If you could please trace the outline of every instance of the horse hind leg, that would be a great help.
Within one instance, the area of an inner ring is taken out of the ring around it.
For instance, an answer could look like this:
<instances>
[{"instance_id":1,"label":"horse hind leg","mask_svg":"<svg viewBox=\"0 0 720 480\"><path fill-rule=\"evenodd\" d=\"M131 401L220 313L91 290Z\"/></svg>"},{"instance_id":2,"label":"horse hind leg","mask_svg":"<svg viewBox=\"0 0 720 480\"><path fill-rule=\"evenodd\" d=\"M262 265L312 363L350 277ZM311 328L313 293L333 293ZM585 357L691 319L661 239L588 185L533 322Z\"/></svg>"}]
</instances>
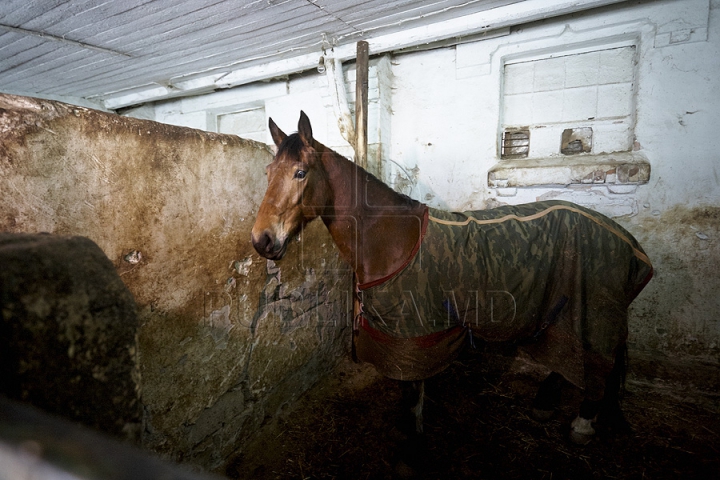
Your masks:
<instances>
[{"instance_id":1,"label":"horse hind leg","mask_svg":"<svg viewBox=\"0 0 720 480\"><path fill-rule=\"evenodd\" d=\"M423 379L418 381L412 381L402 382L403 397L402 406L402 423L404 427L400 429L409 434L423 434L423 413L425 390L425 383Z\"/></svg>"},{"instance_id":2,"label":"horse hind leg","mask_svg":"<svg viewBox=\"0 0 720 480\"><path fill-rule=\"evenodd\" d=\"M598 423L606 428L621 433L628 433L631 427L625 418L621 408L620 403L624 391L627 366L627 347L625 346L617 353L614 367L607 379L603 398L598 415Z\"/></svg>"},{"instance_id":3,"label":"horse hind leg","mask_svg":"<svg viewBox=\"0 0 720 480\"><path fill-rule=\"evenodd\" d=\"M590 400L586 398L582 402L578 416L572 421L569 437L574 444L581 445L586 445L591 442L596 432L592 424L596 417L599 411L601 401L597 400Z\"/></svg>"},{"instance_id":4,"label":"horse hind leg","mask_svg":"<svg viewBox=\"0 0 720 480\"><path fill-rule=\"evenodd\" d=\"M540 385L534 400L532 408L532 416L536 421L543 422L550 420L554 414L560 402L561 391L564 379L561 375L555 372L551 372Z\"/></svg>"},{"instance_id":5,"label":"horse hind leg","mask_svg":"<svg viewBox=\"0 0 720 480\"><path fill-rule=\"evenodd\" d=\"M571 424L570 439L574 444L585 445L591 441L596 432L593 424L599 419L604 423L612 424L617 430L629 430L629 425L625 420L619 405L621 391L624 386L627 363L627 348L624 344L616 353L614 366L610 373L605 380L604 392L602 398L598 400L586 397L581 404L579 414Z\"/></svg>"},{"instance_id":6,"label":"horse hind leg","mask_svg":"<svg viewBox=\"0 0 720 480\"><path fill-rule=\"evenodd\" d=\"M411 410L415 417L415 430L417 434L423 434L423 413L425 390L425 384L424 380L414 382L414 387L417 392L417 401Z\"/></svg>"}]
</instances>

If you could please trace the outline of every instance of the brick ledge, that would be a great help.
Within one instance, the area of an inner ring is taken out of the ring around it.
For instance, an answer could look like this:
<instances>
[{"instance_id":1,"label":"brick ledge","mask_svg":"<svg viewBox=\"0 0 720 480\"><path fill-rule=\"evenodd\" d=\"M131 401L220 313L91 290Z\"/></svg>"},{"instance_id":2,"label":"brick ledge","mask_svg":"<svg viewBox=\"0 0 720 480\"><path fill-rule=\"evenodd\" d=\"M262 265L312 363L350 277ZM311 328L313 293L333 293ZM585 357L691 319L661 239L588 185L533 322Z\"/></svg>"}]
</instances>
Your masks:
<instances>
[{"instance_id":1,"label":"brick ledge","mask_svg":"<svg viewBox=\"0 0 720 480\"><path fill-rule=\"evenodd\" d=\"M622 152L609 154L554 157L535 159L522 159L502 160L491 168L488 173L488 185L492 188L525 187L547 185L569 185L574 184L607 185L635 185L644 184L649 181L651 168L647 159L643 154L636 152Z\"/></svg>"}]
</instances>

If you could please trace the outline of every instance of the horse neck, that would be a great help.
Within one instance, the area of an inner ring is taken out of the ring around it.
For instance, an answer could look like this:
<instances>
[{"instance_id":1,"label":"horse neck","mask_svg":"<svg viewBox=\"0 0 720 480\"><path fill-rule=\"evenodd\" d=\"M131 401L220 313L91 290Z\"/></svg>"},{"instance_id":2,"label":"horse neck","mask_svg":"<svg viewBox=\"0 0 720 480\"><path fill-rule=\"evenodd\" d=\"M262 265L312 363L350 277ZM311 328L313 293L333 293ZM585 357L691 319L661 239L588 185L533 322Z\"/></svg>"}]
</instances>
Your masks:
<instances>
[{"instance_id":1,"label":"horse neck","mask_svg":"<svg viewBox=\"0 0 720 480\"><path fill-rule=\"evenodd\" d=\"M419 239L425 209L424 205L399 194L357 165L329 149L320 145L324 150L321 158L328 176L331 192L331 207L322 217L342 256L352 267L360 284L372 282L400 269L412 253Z\"/></svg>"}]
</instances>

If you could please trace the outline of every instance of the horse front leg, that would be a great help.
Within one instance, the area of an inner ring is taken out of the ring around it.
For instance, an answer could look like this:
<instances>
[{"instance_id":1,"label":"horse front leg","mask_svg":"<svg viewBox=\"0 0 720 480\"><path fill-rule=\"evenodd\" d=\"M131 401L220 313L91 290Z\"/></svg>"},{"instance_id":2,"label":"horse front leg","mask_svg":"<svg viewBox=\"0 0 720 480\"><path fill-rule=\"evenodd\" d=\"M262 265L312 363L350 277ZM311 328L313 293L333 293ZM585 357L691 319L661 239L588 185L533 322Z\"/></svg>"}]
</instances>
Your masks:
<instances>
[{"instance_id":1,"label":"horse front leg","mask_svg":"<svg viewBox=\"0 0 720 480\"><path fill-rule=\"evenodd\" d=\"M398 444L398 455L395 467L395 473L401 478L415 478L418 470L423 464L426 450L425 439L423 432L423 412L425 392L425 383L423 379L419 381L401 381L403 397L401 406L400 429L405 438Z\"/></svg>"},{"instance_id":2,"label":"horse front leg","mask_svg":"<svg viewBox=\"0 0 720 480\"><path fill-rule=\"evenodd\" d=\"M402 428L409 434L423 434L423 413L425 390L425 384L423 379L418 381L413 381L401 382L403 394L402 408L403 424L407 425L407 428Z\"/></svg>"}]
</instances>

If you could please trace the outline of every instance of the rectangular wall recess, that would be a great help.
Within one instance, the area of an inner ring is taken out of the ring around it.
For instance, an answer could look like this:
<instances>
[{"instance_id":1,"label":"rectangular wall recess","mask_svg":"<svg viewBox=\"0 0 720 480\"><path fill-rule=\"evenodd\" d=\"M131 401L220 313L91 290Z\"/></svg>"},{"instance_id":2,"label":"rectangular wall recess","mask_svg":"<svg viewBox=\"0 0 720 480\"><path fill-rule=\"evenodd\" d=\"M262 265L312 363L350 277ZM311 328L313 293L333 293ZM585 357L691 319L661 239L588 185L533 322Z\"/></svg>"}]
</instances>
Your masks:
<instances>
[{"instance_id":1,"label":"rectangular wall recess","mask_svg":"<svg viewBox=\"0 0 720 480\"><path fill-rule=\"evenodd\" d=\"M516 130L507 130L503 132L501 147L501 158L524 158L528 156L530 148L530 134L529 129L518 129Z\"/></svg>"}]
</instances>

